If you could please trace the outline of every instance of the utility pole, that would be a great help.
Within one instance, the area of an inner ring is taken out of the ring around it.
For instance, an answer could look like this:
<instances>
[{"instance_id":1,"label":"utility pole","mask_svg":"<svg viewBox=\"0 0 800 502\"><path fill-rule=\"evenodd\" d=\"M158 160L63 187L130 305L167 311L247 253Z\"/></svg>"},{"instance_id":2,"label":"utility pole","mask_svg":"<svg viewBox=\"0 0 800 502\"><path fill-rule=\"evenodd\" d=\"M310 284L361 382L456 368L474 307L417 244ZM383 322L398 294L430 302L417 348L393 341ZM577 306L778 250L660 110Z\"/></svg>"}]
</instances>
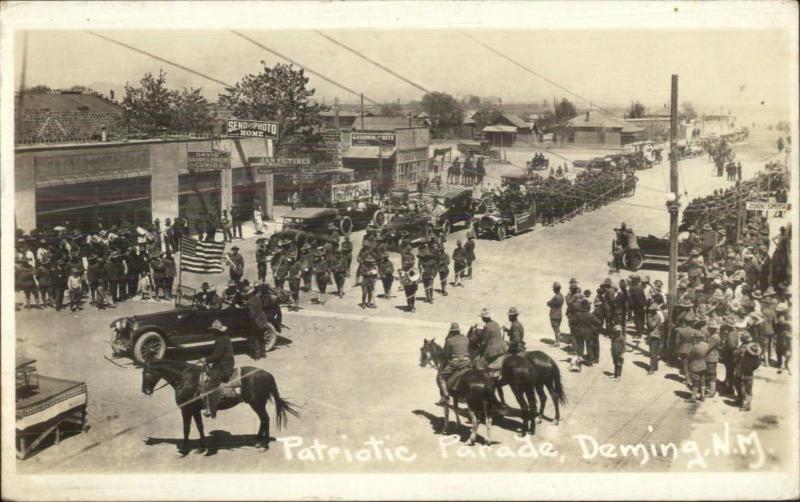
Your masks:
<instances>
[{"instance_id":1,"label":"utility pole","mask_svg":"<svg viewBox=\"0 0 800 502\"><path fill-rule=\"evenodd\" d=\"M362 92L360 95L360 121L361 129L363 132L364 128L364 96Z\"/></svg>"},{"instance_id":2,"label":"utility pole","mask_svg":"<svg viewBox=\"0 0 800 502\"><path fill-rule=\"evenodd\" d=\"M337 131L337 133L340 129L339 114L339 104L338 97L335 97L334 106L335 115L334 118L334 126Z\"/></svg>"},{"instance_id":3,"label":"utility pole","mask_svg":"<svg viewBox=\"0 0 800 502\"><path fill-rule=\"evenodd\" d=\"M668 309L667 322L667 340L672 340L674 307L677 299L677 270L678 248L678 215L680 203L678 176L677 137L678 127L678 75L673 74L671 78L670 139L670 191L668 195L667 206L670 216L668 291L667 305Z\"/></svg>"}]
</instances>

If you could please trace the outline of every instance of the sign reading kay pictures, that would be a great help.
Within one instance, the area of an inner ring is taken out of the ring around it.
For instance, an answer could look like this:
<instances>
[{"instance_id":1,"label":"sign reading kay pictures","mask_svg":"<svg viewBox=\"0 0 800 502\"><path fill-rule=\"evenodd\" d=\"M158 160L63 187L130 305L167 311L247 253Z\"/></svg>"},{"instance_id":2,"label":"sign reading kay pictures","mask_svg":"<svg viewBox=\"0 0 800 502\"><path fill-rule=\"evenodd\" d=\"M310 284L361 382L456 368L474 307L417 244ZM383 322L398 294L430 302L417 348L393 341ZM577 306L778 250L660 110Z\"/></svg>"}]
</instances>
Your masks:
<instances>
[{"instance_id":1,"label":"sign reading kay pictures","mask_svg":"<svg viewBox=\"0 0 800 502\"><path fill-rule=\"evenodd\" d=\"M224 151L199 151L191 152L187 152L187 167L190 171L194 172L215 171L227 169L231 168L230 159L230 152Z\"/></svg>"},{"instance_id":2,"label":"sign reading kay pictures","mask_svg":"<svg viewBox=\"0 0 800 502\"><path fill-rule=\"evenodd\" d=\"M273 139L278 138L278 124L274 122L247 120L227 119L227 133L229 136L242 137L251 137Z\"/></svg>"},{"instance_id":3,"label":"sign reading kay pictures","mask_svg":"<svg viewBox=\"0 0 800 502\"><path fill-rule=\"evenodd\" d=\"M306 157L280 157L276 158L260 157L252 157L247 160L252 164L258 164L257 172L261 174L272 174L290 172L296 171L301 168L310 166L312 162L310 158Z\"/></svg>"},{"instance_id":4,"label":"sign reading kay pictures","mask_svg":"<svg viewBox=\"0 0 800 502\"><path fill-rule=\"evenodd\" d=\"M756 211L788 211L790 207L790 204L781 202L752 201L751 201L747 201L746 204L746 209Z\"/></svg>"},{"instance_id":5,"label":"sign reading kay pictures","mask_svg":"<svg viewBox=\"0 0 800 502\"><path fill-rule=\"evenodd\" d=\"M391 133L359 133L353 132L351 135L351 146L371 146L394 147L396 146L396 135Z\"/></svg>"},{"instance_id":6,"label":"sign reading kay pictures","mask_svg":"<svg viewBox=\"0 0 800 502\"><path fill-rule=\"evenodd\" d=\"M332 185L331 188L331 203L341 203L354 201L368 198L372 195L371 180L367 180L358 182Z\"/></svg>"}]
</instances>

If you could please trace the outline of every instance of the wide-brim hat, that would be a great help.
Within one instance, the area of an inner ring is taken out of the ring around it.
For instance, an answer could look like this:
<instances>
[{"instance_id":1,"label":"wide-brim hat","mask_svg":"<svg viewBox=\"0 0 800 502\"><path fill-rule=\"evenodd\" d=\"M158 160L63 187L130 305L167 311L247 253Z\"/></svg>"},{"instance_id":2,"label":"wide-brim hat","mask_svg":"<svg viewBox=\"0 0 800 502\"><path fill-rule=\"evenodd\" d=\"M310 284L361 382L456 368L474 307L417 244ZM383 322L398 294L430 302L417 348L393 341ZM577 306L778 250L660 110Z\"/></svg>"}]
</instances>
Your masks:
<instances>
[{"instance_id":1,"label":"wide-brim hat","mask_svg":"<svg viewBox=\"0 0 800 502\"><path fill-rule=\"evenodd\" d=\"M704 230L713 230L713 229L710 224L706 223L703 227Z\"/></svg>"},{"instance_id":2,"label":"wide-brim hat","mask_svg":"<svg viewBox=\"0 0 800 502\"><path fill-rule=\"evenodd\" d=\"M452 322L448 333L459 333L461 332L459 324L456 322Z\"/></svg>"},{"instance_id":3,"label":"wide-brim hat","mask_svg":"<svg viewBox=\"0 0 800 502\"><path fill-rule=\"evenodd\" d=\"M612 282L611 278L606 278L602 283L603 286L607 286L610 287L613 285Z\"/></svg>"},{"instance_id":4,"label":"wide-brim hat","mask_svg":"<svg viewBox=\"0 0 800 502\"><path fill-rule=\"evenodd\" d=\"M373 264L375 263L375 259L373 257L369 256L366 257L362 259L364 260L362 260L364 263Z\"/></svg>"},{"instance_id":5,"label":"wide-brim hat","mask_svg":"<svg viewBox=\"0 0 800 502\"><path fill-rule=\"evenodd\" d=\"M677 304L678 307L682 307L689 308L693 307L693 303L690 299L685 296L684 296L680 298L678 303Z\"/></svg>"},{"instance_id":6,"label":"wide-brim hat","mask_svg":"<svg viewBox=\"0 0 800 502\"><path fill-rule=\"evenodd\" d=\"M237 251L241 249L238 246L234 246L230 248L232 252L233 251L235 250Z\"/></svg>"},{"instance_id":7,"label":"wide-brim hat","mask_svg":"<svg viewBox=\"0 0 800 502\"><path fill-rule=\"evenodd\" d=\"M556 281L552 283L552 288L556 288L560 289L561 287L560 283Z\"/></svg>"},{"instance_id":8,"label":"wide-brim hat","mask_svg":"<svg viewBox=\"0 0 800 502\"><path fill-rule=\"evenodd\" d=\"M659 305L655 302L652 302L651 300L651 302L647 304L646 309L648 311L656 311L659 309Z\"/></svg>"},{"instance_id":9,"label":"wide-brim hat","mask_svg":"<svg viewBox=\"0 0 800 502\"><path fill-rule=\"evenodd\" d=\"M736 320L734 324L734 327L738 329L746 329L748 326L747 319L745 318L736 319Z\"/></svg>"},{"instance_id":10,"label":"wide-brim hat","mask_svg":"<svg viewBox=\"0 0 800 502\"><path fill-rule=\"evenodd\" d=\"M773 287L768 287L763 294L764 297L768 297L775 296L775 291Z\"/></svg>"},{"instance_id":11,"label":"wide-brim hat","mask_svg":"<svg viewBox=\"0 0 800 502\"><path fill-rule=\"evenodd\" d=\"M307 243L306 243L302 245L301 250L302 251L306 250L310 250L311 248L311 246Z\"/></svg>"},{"instance_id":12,"label":"wide-brim hat","mask_svg":"<svg viewBox=\"0 0 800 502\"><path fill-rule=\"evenodd\" d=\"M693 256L697 256L701 255L701 254L700 250L696 249L692 249L690 252L690 255Z\"/></svg>"},{"instance_id":13,"label":"wide-brim hat","mask_svg":"<svg viewBox=\"0 0 800 502\"><path fill-rule=\"evenodd\" d=\"M215 319L212 324L210 328L219 332L224 333L228 329L219 319Z\"/></svg>"},{"instance_id":14,"label":"wide-brim hat","mask_svg":"<svg viewBox=\"0 0 800 502\"><path fill-rule=\"evenodd\" d=\"M510 316L515 315L519 315L519 311L516 309L518 308L511 306L508 312L509 317Z\"/></svg>"},{"instance_id":15,"label":"wide-brim hat","mask_svg":"<svg viewBox=\"0 0 800 502\"><path fill-rule=\"evenodd\" d=\"M762 293L760 290L756 290L751 294L751 298L754 299L762 299L763 297Z\"/></svg>"},{"instance_id":16,"label":"wide-brim hat","mask_svg":"<svg viewBox=\"0 0 800 502\"><path fill-rule=\"evenodd\" d=\"M491 314L489 310L487 308L483 308L480 313L479 316L479 317L486 318L491 318Z\"/></svg>"},{"instance_id":17,"label":"wide-brim hat","mask_svg":"<svg viewBox=\"0 0 800 502\"><path fill-rule=\"evenodd\" d=\"M756 356L761 356L762 352L762 349L759 344L753 343L751 343L747 345L746 349L749 354Z\"/></svg>"},{"instance_id":18,"label":"wide-brim hat","mask_svg":"<svg viewBox=\"0 0 800 502\"><path fill-rule=\"evenodd\" d=\"M710 298L710 299L714 300L721 301L725 299L725 296L721 289L716 289Z\"/></svg>"}]
</instances>

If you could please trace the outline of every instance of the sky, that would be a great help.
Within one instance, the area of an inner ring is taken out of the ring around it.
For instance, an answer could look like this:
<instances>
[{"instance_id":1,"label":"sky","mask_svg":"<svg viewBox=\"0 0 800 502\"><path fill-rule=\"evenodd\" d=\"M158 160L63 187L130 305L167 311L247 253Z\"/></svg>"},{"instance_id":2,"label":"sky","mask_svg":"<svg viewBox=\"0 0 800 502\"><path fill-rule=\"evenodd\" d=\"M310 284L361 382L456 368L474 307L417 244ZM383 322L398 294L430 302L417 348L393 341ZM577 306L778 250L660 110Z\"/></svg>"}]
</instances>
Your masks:
<instances>
[{"instance_id":1,"label":"sky","mask_svg":"<svg viewBox=\"0 0 800 502\"><path fill-rule=\"evenodd\" d=\"M790 103L791 83L787 71L794 53L784 32L773 30L625 30L469 29L468 34L575 94L569 93L524 70L454 29L419 30L401 29L344 30L324 30L325 34L427 89L460 95L499 96L506 102L537 101L566 97L584 108L591 102L601 107L626 106L636 99L647 105L649 111L668 113L670 74L679 74L679 101L691 101L699 112L731 111L735 113L785 117ZM83 30L29 31L26 86L41 84L56 88L85 84L107 94L108 87L137 82L144 73L165 69L170 87L199 86L210 100L215 100L223 86L97 37ZM224 82L233 84L245 74L259 72L261 59L269 65L285 61L229 31L219 30L103 30L98 33L180 64ZM315 31L281 30L241 30L249 37L376 102L419 100L424 92L327 40ZM336 96L343 102L357 102L358 97L313 75L309 84L317 90L316 97L330 104ZM18 89L22 64L22 36L18 31L15 49Z\"/></svg>"}]
</instances>

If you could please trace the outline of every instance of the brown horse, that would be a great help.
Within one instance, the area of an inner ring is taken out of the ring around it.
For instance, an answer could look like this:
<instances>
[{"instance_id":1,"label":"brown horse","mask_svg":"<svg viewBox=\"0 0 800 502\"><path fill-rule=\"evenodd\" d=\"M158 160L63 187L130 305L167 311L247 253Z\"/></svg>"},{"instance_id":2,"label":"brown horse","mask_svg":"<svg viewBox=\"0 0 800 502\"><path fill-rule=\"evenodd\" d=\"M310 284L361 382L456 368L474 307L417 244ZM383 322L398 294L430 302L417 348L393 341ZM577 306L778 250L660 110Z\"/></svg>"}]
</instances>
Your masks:
<instances>
[{"instance_id":1,"label":"brown horse","mask_svg":"<svg viewBox=\"0 0 800 502\"><path fill-rule=\"evenodd\" d=\"M200 449L205 450L205 438L201 411L204 406L200 383L201 367L187 362L166 360L162 359L145 363L143 367L141 390L145 395L152 395L158 382L163 379L174 389L176 402L181 410L183 421L183 443L178 453L185 455L188 451L188 440L193 417L200 437ZM271 396L275 402L277 426L282 429L287 420L287 412L298 418L298 413L291 402L280 397L277 385L273 375L262 369L250 367L241 367L241 398L233 399L221 399L218 410L231 408L243 402L247 403L259 417L260 423L256 439L256 445L261 451L269 448L270 430L270 418L266 410L266 404Z\"/></svg>"},{"instance_id":2,"label":"brown horse","mask_svg":"<svg viewBox=\"0 0 800 502\"><path fill-rule=\"evenodd\" d=\"M535 388L536 382L536 376L533 365L524 356L516 354L509 354L503 361L500 380L497 386L509 385L519 404L523 421L520 435L525 436L528 432L530 423L530 433L534 435L537 413Z\"/></svg>"},{"instance_id":3,"label":"brown horse","mask_svg":"<svg viewBox=\"0 0 800 502\"><path fill-rule=\"evenodd\" d=\"M461 377L456 388L450 390L453 400L453 404L457 425L460 426L460 418L458 408L458 402L463 400L467 403L470 415L471 431L467 444L474 445L477 437L478 428L481 418L485 422L487 431L486 442L491 445L491 437L492 413L498 411L500 404L494 396L494 386L491 380L483 370L468 369ZM440 373L448 362L444 349L432 339L425 340L420 350L420 367L433 366ZM449 405L444 405L444 423L442 432L446 434L449 424Z\"/></svg>"},{"instance_id":4,"label":"brown horse","mask_svg":"<svg viewBox=\"0 0 800 502\"><path fill-rule=\"evenodd\" d=\"M561 381L560 370L556 362L549 356L543 352L539 351L530 351L525 354L526 359L532 364L535 378L534 384L540 401L540 407L538 413L536 414L538 422L541 423L544 410L547 400L544 390L546 386L555 407L554 425L558 425L560 420L560 405L567 405L567 397Z\"/></svg>"}]
</instances>

